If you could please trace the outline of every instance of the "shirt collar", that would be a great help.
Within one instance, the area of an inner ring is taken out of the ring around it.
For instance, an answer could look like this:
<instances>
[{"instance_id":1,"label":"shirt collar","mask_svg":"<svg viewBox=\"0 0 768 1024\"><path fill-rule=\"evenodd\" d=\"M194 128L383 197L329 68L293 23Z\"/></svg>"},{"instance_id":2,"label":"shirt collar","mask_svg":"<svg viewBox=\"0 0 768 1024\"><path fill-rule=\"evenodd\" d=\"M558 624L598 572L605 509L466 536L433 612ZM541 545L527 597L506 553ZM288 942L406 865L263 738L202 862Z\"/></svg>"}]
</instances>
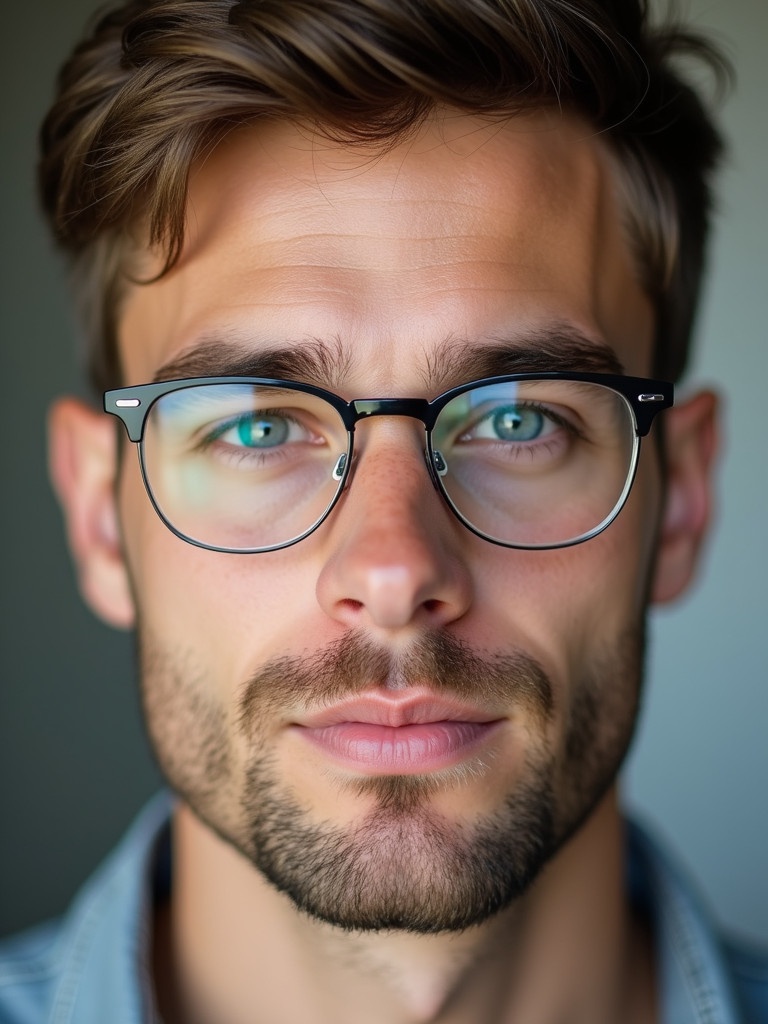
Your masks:
<instances>
[{"instance_id":1,"label":"shirt collar","mask_svg":"<svg viewBox=\"0 0 768 1024\"><path fill-rule=\"evenodd\" d=\"M648 915L652 925L655 943L661 1024L740 1024L742 1017L738 1010L729 970L711 917L690 879L662 846L637 824L630 822L627 826L627 872L631 899Z\"/></svg>"},{"instance_id":2,"label":"shirt collar","mask_svg":"<svg viewBox=\"0 0 768 1024\"><path fill-rule=\"evenodd\" d=\"M162 793L146 807L117 848L82 890L66 919L57 943L58 979L52 1001L49 1024L104 1024L105 1019L114 1024L153 1024L159 1020L155 1011L150 971L152 906L159 867L165 862L161 850L170 848L170 819L171 799Z\"/></svg>"}]
</instances>

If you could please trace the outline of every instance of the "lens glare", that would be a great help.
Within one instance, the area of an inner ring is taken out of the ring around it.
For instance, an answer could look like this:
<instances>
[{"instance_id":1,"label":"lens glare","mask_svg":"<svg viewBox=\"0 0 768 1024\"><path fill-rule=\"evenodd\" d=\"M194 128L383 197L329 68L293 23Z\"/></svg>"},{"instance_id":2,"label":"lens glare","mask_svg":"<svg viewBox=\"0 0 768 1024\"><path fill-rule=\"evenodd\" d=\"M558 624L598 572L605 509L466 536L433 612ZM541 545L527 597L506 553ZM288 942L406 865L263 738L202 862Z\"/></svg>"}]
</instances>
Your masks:
<instances>
[{"instance_id":1,"label":"lens glare","mask_svg":"<svg viewBox=\"0 0 768 1024\"><path fill-rule=\"evenodd\" d=\"M334 469L348 448L348 433L337 411L321 398L298 390L249 384L229 383L193 386L168 393L156 401L148 413L142 445L143 470L154 502L164 520L183 536L205 546L235 551L263 550L288 543L310 531L334 501L343 482L334 477Z\"/></svg>"},{"instance_id":2,"label":"lens glare","mask_svg":"<svg viewBox=\"0 0 768 1024\"><path fill-rule=\"evenodd\" d=\"M525 547L548 547L572 543L595 533L609 522L623 502L633 474L637 445L632 409L622 395L600 384L558 380L503 382L470 389L453 398L440 413L432 433L432 444L446 465L438 480L450 504L467 525L495 542Z\"/></svg>"}]
</instances>

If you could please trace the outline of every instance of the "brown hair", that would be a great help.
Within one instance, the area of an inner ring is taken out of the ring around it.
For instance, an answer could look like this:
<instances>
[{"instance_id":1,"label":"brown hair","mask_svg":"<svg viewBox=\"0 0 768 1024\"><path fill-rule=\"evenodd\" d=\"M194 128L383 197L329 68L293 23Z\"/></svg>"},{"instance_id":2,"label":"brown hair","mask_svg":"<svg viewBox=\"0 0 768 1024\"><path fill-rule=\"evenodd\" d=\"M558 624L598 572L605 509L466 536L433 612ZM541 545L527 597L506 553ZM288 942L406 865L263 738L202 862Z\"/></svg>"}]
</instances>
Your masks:
<instances>
[{"instance_id":1,"label":"brown hair","mask_svg":"<svg viewBox=\"0 0 768 1024\"><path fill-rule=\"evenodd\" d=\"M341 0L129 0L103 15L61 71L57 98L43 126L40 178L43 203L58 242L72 255L89 344L91 379L99 390L120 383L115 332L120 298L128 280L129 259L139 224L165 252L167 270L178 257L182 243L188 174L192 163L234 126L268 115L309 123L336 139L382 146L396 143L440 104L474 112L505 116L539 105L558 105L583 113L610 141L617 163L630 239L645 286L657 309L656 374L676 380L684 368L701 278L711 201L709 181L722 147L699 95L676 74L672 59L683 54L705 60L723 79L727 66L708 43L675 27L651 29L644 0Z\"/></svg>"}]
</instances>

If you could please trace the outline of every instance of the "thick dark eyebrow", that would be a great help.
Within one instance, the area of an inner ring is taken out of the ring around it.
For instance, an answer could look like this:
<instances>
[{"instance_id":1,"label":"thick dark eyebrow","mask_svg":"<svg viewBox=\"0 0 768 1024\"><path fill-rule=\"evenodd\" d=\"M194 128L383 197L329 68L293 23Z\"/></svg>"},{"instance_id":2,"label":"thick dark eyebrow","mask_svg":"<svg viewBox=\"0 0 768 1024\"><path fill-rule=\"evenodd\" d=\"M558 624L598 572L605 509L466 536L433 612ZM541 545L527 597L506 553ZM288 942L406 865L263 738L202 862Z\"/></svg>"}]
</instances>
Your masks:
<instances>
[{"instance_id":1,"label":"thick dark eyebrow","mask_svg":"<svg viewBox=\"0 0 768 1024\"><path fill-rule=\"evenodd\" d=\"M256 377L291 380L331 389L342 387L349 363L349 356L338 341L329 343L316 339L260 349L249 348L240 336L230 337L208 337L201 339L196 345L160 367L154 377L155 382L198 377Z\"/></svg>"},{"instance_id":2,"label":"thick dark eyebrow","mask_svg":"<svg viewBox=\"0 0 768 1024\"><path fill-rule=\"evenodd\" d=\"M590 338L568 325L557 324L546 328L536 328L517 340L495 337L480 343L452 338L425 355L424 386L432 394L456 385L488 377L527 372L593 372L623 375L624 369L614 350L603 342ZM330 343L316 339L256 350L245 347L240 339L204 338L192 348L160 367L155 376L155 381L202 377L259 377L298 381L333 390L342 390L353 359L353 352L336 340Z\"/></svg>"},{"instance_id":3,"label":"thick dark eyebrow","mask_svg":"<svg viewBox=\"0 0 768 1024\"><path fill-rule=\"evenodd\" d=\"M575 372L623 375L625 370L615 351L602 341L592 339L568 325L558 324L543 328L539 327L516 339L494 337L480 344L454 341L439 348L427 356L426 384L431 388L444 388L487 377L519 373Z\"/></svg>"}]
</instances>

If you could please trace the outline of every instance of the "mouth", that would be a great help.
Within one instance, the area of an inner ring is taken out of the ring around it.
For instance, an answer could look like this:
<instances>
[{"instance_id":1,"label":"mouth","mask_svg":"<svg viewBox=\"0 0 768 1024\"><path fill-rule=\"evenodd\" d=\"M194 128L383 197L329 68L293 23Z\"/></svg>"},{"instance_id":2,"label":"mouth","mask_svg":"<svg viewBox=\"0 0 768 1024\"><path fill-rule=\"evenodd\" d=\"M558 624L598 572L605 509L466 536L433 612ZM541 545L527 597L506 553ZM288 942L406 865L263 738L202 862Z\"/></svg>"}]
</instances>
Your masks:
<instances>
[{"instance_id":1,"label":"mouth","mask_svg":"<svg viewBox=\"0 0 768 1024\"><path fill-rule=\"evenodd\" d=\"M409 774L436 771L456 765L471 757L476 757L499 729L503 720L498 715L422 693L395 696L372 694L339 704L309 716L291 727L302 739L340 765L365 774Z\"/></svg>"}]
</instances>

